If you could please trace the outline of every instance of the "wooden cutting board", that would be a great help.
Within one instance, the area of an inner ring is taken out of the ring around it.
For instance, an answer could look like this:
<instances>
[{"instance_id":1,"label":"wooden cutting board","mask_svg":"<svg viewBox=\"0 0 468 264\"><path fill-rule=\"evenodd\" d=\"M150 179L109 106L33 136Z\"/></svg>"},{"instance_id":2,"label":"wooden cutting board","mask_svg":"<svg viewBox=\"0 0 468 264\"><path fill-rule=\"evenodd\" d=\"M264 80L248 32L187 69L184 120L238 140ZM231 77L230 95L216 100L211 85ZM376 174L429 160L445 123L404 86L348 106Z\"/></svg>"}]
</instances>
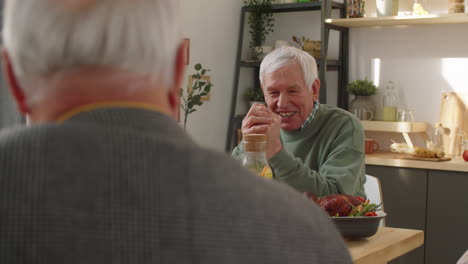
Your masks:
<instances>
[{"instance_id":1,"label":"wooden cutting board","mask_svg":"<svg viewBox=\"0 0 468 264\"><path fill-rule=\"evenodd\" d=\"M450 92L448 93L443 93L442 95L440 113L440 123L445 130L443 137L444 152L448 154L459 155L460 139L459 134L462 130L466 137L468 134L468 93L460 93Z\"/></svg>"},{"instance_id":2,"label":"wooden cutting board","mask_svg":"<svg viewBox=\"0 0 468 264\"><path fill-rule=\"evenodd\" d=\"M409 154L396 154L394 157L394 158L399 159L417 160L428 161L432 161L436 162L447 161L451 160L451 157L435 158L430 158L416 157Z\"/></svg>"}]
</instances>

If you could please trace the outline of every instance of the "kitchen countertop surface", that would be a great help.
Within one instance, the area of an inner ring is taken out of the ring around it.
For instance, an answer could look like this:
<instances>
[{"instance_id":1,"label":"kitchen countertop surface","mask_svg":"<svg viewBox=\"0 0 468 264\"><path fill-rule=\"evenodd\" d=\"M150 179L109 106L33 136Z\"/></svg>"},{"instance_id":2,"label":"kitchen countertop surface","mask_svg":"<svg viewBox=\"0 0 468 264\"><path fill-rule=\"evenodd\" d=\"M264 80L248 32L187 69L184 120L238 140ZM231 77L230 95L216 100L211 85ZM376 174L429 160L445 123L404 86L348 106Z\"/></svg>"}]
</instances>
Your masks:
<instances>
[{"instance_id":1,"label":"kitchen countertop surface","mask_svg":"<svg viewBox=\"0 0 468 264\"><path fill-rule=\"evenodd\" d=\"M453 159L449 161L430 161L414 160L400 159L396 158L396 153L390 152L379 151L371 154L366 154L365 161L366 165L375 165L397 167L414 168L425 169L438 170L451 171L468 172L468 162L465 162L462 158L458 157Z\"/></svg>"},{"instance_id":2,"label":"kitchen countertop surface","mask_svg":"<svg viewBox=\"0 0 468 264\"><path fill-rule=\"evenodd\" d=\"M421 246L424 242L424 232L420 230L405 229L399 228L380 227L377 233L373 236L368 238L355 240L345 240L353 260L353 263L358 264L366 264L385 263L412 250Z\"/></svg>"}]
</instances>

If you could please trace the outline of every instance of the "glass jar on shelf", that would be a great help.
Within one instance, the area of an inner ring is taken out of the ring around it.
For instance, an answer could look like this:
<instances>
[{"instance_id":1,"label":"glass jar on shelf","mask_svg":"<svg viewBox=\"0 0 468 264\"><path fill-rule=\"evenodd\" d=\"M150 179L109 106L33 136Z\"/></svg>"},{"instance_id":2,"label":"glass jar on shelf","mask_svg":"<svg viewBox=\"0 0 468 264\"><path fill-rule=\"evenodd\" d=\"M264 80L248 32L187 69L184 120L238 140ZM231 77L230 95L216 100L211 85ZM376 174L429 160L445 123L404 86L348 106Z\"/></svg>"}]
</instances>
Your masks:
<instances>
[{"instance_id":1,"label":"glass jar on shelf","mask_svg":"<svg viewBox=\"0 0 468 264\"><path fill-rule=\"evenodd\" d=\"M361 120L373 120L375 115L376 110L376 106L372 100L371 96L355 96L353 100L351 101L350 106L350 112L354 114Z\"/></svg>"},{"instance_id":2,"label":"glass jar on shelf","mask_svg":"<svg viewBox=\"0 0 468 264\"><path fill-rule=\"evenodd\" d=\"M347 8L347 13L346 11L347 17L348 18L360 18L364 17L365 13L365 1L363 0L346 0Z\"/></svg>"},{"instance_id":3,"label":"glass jar on shelf","mask_svg":"<svg viewBox=\"0 0 468 264\"><path fill-rule=\"evenodd\" d=\"M397 121L400 122L415 122L414 113L414 111L410 109L404 108L398 110L398 116Z\"/></svg>"},{"instance_id":4,"label":"glass jar on shelf","mask_svg":"<svg viewBox=\"0 0 468 264\"><path fill-rule=\"evenodd\" d=\"M444 137L444 130L441 123L437 123L434 128L433 136L432 141L434 145L434 148L439 149L442 151L444 150L443 135Z\"/></svg>"}]
</instances>

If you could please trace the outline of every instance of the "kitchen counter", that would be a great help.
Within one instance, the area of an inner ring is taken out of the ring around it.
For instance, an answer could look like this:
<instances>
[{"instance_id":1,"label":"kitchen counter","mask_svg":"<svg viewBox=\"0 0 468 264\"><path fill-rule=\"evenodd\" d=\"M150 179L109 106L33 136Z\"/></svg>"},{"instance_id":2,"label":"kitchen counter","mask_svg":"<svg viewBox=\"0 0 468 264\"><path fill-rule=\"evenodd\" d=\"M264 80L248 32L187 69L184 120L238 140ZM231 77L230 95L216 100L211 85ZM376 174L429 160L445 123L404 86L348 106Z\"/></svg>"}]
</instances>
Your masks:
<instances>
[{"instance_id":1,"label":"kitchen counter","mask_svg":"<svg viewBox=\"0 0 468 264\"><path fill-rule=\"evenodd\" d=\"M400 159L396 158L396 153L390 152L379 151L372 154L366 154L365 161L366 165L373 165L386 166L397 167L414 168L425 169L438 170L451 171L468 172L468 162L466 162L461 158L456 158L449 161L432 161L412 160Z\"/></svg>"},{"instance_id":2,"label":"kitchen counter","mask_svg":"<svg viewBox=\"0 0 468 264\"><path fill-rule=\"evenodd\" d=\"M423 245L424 241L424 231L407 229L384 227L380 227L378 231L375 235L365 239L349 240L345 240L353 260L353 263L358 264L362 264L385 263L410 251Z\"/></svg>"}]
</instances>

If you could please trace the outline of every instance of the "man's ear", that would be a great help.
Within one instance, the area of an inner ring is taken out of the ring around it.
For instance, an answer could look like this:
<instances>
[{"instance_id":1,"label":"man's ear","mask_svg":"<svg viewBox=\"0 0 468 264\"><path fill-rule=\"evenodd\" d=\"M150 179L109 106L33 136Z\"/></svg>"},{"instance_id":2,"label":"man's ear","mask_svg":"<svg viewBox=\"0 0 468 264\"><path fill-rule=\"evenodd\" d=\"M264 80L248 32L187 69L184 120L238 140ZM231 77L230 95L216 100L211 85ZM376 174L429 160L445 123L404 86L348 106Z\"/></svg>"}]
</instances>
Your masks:
<instances>
[{"instance_id":1,"label":"man's ear","mask_svg":"<svg viewBox=\"0 0 468 264\"><path fill-rule=\"evenodd\" d=\"M268 107L267 99L266 94L263 88L263 85L260 85L260 88L262 92L264 99L265 105Z\"/></svg>"},{"instance_id":2,"label":"man's ear","mask_svg":"<svg viewBox=\"0 0 468 264\"><path fill-rule=\"evenodd\" d=\"M312 87L313 97L314 101L318 101L319 100L320 88L320 81L317 77L317 79L315 79L312 85Z\"/></svg>"},{"instance_id":3,"label":"man's ear","mask_svg":"<svg viewBox=\"0 0 468 264\"><path fill-rule=\"evenodd\" d=\"M1 51L3 65L4 75L8 83L9 89L16 103L18 109L21 113L25 114L29 114L30 110L26 102L26 97L23 90L20 85L13 70L13 66L7 51L3 47Z\"/></svg>"},{"instance_id":4,"label":"man's ear","mask_svg":"<svg viewBox=\"0 0 468 264\"><path fill-rule=\"evenodd\" d=\"M168 94L167 93L168 99L169 107L171 114L171 115L174 119L178 120L179 116L180 108L180 94L181 90L182 89L175 86L169 89Z\"/></svg>"},{"instance_id":5,"label":"man's ear","mask_svg":"<svg viewBox=\"0 0 468 264\"><path fill-rule=\"evenodd\" d=\"M171 87L168 94L169 104L174 117L179 114L180 102L180 89L184 74L185 74L185 56L186 56L185 52L186 48L185 46L185 42L182 42L179 46L177 50L176 59L174 65L174 72L173 87Z\"/></svg>"},{"instance_id":6,"label":"man's ear","mask_svg":"<svg viewBox=\"0 0 468 264\"><path fill-rule=\"evenodd\" d=\"M177 89L179 89L183 79L183 77L185 73L185 67L186 61L185 63L186 51L186 42L182 42L179 46L177 50L176 59L174 65L174 78L173 82L175 87L177 87Z\"/></svg>"}]
</instances>

